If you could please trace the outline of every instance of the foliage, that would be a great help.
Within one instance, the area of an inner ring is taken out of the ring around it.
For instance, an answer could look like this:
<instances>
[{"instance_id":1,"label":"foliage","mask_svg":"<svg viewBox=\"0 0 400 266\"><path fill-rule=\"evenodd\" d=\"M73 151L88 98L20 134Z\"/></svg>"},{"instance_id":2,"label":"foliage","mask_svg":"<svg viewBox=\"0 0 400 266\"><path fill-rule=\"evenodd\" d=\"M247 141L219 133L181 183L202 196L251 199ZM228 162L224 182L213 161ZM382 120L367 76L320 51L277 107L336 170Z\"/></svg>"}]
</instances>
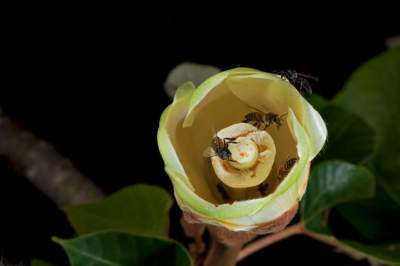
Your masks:
<instances>
[{"instance_id":1,"label":"foliage","mask_svg":"<svg viewBox=\"0 0 400 266\"><path fill-rule=\"evenodd\" d=\"M374 58L355 71L343 89L331 103L318 96L311 97L311 101L320 112L327 124L330 137L327 146L318 158L319 163L312 171L308 188L301 207L301 217L307 229L324 237L337 239L344 246L373 262L395 265L400 265L400 205L400 140L400 125L397 117L400 111L400 49L396 48ZM341 232L334 232L330 225L329 214L332 209L336 209L343 219L354 229L357 240L343 237ZM354 164L328 160L335 159L345 160ZM374 185L373 179L376 179L376 194L373 189ZM360 164L365 166L356 166Z\"/></svg>"},{"instance_id":2,"label":"foliage","mask_svg":"<svg viewBox=\"0 0 400 266\"><path fill-rule=\"evenodd\" d=\"M169 210L172 204L172 198L167 192L158 187L141 184L127 187L99 202L90 204L86 204L75 207L71 207L66 210L69 219L79 236L69 240L60 239L54 236L53 240L62 246L68 255L71 265L75 266L82 265L114 265L118 266L145 265L159 265L160 260L165 265L184 266L191 265L190 257L184 247L179 243L168 238Z\"/></svg>"},{"instance_id":3,"label":"foliage","mask_svg":"<svg viewBox=\"0 0 400 266\"><path fill-rule=\"evenodd\" d=\"M313 95L310 101L321 114L328 127L328 143L317 159L310 176L308 188L301 205L300 212L301 219L307 230L328 239L334 239L350 250L371 261L393 265L400 265L400 125L400 48L393 48L364 64L353 73L341 92L332 101L328 101L317 95ZM166 262L162 265L192 265L186 249L180 244L167 238L169 221L168 213L172 203L171 197L162 189L146 185L135 185L124 189L97 203L78 206L67 209L68 218L79 236L69 240L54 238L66 251L72 265L156 265L160 261ZM330 218L333 209L353 231L352 235L347 236L333 229ZM31 265L46 265L36 262Z\"/></svg>"}]
</instances>

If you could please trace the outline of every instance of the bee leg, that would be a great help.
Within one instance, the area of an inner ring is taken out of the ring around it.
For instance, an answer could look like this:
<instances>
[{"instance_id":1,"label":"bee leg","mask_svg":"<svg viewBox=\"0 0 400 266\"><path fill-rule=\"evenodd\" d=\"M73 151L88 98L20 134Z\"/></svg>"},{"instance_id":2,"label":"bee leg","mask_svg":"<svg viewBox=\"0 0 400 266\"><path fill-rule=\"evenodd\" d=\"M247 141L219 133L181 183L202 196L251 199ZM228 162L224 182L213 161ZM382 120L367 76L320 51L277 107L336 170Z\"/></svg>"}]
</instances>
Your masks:
<instances>
[{"instance_id":1,"label":"bee leg","mask_svg":"<svg viewBox=\"0 0 400 266\"><path fill-rule=\"evenodd\" d=\"M305 91L307 94L311 95L312 93L311 85L310 84L306 79L302 78L301 77L300 84L300 91L303 92Z\"/></svg>"},{"instance_id":2,"label":"bee leg","mask_svg":"<svg viewBox=\"0 0 400 266\"><path fill-rule=\"evenodd\" d=\"M230 198L228 194L221 183L217 184L217 189L218 191L221 195L224 200L230 200Z\"/></svg>"},{"instance_id":3,"label":"bee leg","mask_svg":"<svg viewBox=\"0 0 400 266\"><path fill-rule=\"evenodd\" d=\"M239 143L234 141L237 139L235 138L224 138L224 145L232 143L235 144ZM226 141L227 140L229 141Z\"/></svg>"}]
</instances>

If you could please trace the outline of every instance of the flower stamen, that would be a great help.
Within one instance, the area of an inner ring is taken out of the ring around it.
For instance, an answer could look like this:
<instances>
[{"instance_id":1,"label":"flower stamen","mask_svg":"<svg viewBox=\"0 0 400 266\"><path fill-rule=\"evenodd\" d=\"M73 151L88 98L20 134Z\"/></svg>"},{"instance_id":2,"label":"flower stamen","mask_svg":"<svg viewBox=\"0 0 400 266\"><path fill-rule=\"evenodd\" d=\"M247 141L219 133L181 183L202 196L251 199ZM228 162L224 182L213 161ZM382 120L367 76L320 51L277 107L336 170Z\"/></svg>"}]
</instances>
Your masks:
<instances>
[{"instance_id":1,"label":"flower stamen","mask_svg":"<svg viewBox=\"0 0 400 266\"><path fill-rule=\"evenodd\" d=\"M212 166L218 179L227 186L233 188L243 188L254 187L265 181L269 175L275 158L275 145L273 139L266 131L258 129L252 125L245 123L237 123L218 131L217 136L222 139L227 138L234 138L235 142L228 145L232 160L230 161L223 160L217 156L211 157Z\"/></svg>"}]
</instances>

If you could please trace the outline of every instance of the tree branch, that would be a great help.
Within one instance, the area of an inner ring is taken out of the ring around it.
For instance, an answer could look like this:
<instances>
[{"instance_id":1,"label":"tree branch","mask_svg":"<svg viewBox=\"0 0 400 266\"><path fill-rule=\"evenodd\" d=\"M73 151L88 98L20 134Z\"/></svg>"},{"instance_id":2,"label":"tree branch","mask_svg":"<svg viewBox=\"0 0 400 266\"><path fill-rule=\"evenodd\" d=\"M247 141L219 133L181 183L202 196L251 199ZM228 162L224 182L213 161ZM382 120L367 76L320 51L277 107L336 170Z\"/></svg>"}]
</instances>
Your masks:
<instances>
[{"instance_id":1,"label":"tree branch","mask_svg":"<svg viewBox=\"0 0 400 266\"><path fill-rule=\"evenodd\" d=\"M53 146L33 135L33 134L18 126L0 109L0 155L9 161L39 189L58 205L57 206L61 209L69 205L74 205L97 200L104 197L104 193L91 181L77 170L70 161L66 159L55 150Z\"/></svg>"}]
</instances>

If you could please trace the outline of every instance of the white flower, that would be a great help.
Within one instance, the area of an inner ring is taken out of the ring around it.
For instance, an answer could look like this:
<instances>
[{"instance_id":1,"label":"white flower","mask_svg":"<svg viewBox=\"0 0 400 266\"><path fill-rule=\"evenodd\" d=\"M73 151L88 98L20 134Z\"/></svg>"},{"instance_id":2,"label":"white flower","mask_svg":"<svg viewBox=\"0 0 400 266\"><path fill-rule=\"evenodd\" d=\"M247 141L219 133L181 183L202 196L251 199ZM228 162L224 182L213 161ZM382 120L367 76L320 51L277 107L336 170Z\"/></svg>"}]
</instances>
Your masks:
<instances>
[{"instance_id":1,"label":"white flower","mask_svg":"<svg viewBox=\"0 0 400 266\"><path fill-rule=\"evenodd\" d=\"M278 75L247 68L238 68L216 74L204 82L196 90L191 82L185 83L177 90L173 103L167 107L161 117L158 133L158 145L165 164L165 169L172 181L176 199L181 209L199 221L224 227L230 230L237 231L271 232L280 230L288 224L297 211L298 204L305 191L309 174L311 160L315 157L324 145L327 135L326 126L321 117L290 83ZM282 126L273 123L264 129L263 125L256 127L242 122L247 113L256 112L255 109L278 115L282 122ZM230 160L223 160L217 156L205 159L204 151L211 146L211 142L216 133L221 140L226 139L228 149L231 156Z\"/></svg>"}]
</instances>

